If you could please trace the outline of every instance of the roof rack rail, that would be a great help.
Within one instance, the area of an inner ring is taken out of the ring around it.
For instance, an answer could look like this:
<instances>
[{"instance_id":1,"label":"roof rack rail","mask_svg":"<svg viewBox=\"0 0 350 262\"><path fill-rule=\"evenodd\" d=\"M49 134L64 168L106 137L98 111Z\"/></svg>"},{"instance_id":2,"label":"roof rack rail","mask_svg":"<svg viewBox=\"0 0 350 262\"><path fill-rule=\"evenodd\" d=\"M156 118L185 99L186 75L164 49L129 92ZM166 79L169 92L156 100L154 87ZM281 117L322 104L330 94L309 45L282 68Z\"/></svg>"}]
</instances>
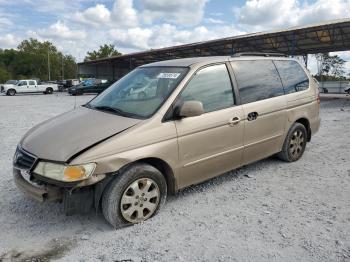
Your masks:
<instances>
[{"instance_id":1,"label":"roof rack rail","mask_svg":"<svg viewBox=\"0 0 350 262\"><path fill-rule=\"evenodd\" d=\"M240 52L233 54L232 57L249 56L256 56L273 57L288 57L288 55L286 54L281 53L277 53L269 52L271 53L259 52Z\"/></svg>"}]
</instances>

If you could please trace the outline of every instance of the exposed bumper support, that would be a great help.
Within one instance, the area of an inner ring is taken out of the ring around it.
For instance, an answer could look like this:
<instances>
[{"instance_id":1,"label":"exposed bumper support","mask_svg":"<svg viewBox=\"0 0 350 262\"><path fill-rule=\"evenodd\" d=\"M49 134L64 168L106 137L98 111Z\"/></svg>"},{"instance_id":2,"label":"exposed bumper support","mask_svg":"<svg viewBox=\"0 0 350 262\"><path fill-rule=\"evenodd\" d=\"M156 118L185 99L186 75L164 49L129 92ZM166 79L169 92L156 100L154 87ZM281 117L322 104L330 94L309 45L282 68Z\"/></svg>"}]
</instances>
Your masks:
<instances>
[{"instance_id":1,"label":"exposed bumper support","mask_svg":"<svg viewBox=\"0 0 350 262\"><path fill-rule=\"evenodd\" d=\"M36 186L24 179L19 169L13 169L14 180L18 188L23 192L34 199L40 202L48 201L51 202L61 201L63 199L63 195L62 190L58 187L47 185L41 186L43 187Z\"/></svg>"}]
</instances>

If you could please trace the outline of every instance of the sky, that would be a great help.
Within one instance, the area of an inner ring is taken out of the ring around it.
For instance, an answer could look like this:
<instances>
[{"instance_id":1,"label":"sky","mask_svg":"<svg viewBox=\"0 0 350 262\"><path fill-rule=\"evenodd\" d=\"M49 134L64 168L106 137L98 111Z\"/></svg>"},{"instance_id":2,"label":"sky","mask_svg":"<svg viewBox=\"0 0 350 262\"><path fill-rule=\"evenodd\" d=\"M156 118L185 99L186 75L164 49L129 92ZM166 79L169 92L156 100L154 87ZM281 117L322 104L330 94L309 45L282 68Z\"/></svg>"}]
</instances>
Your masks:
<instances>
[{"instance_id":1,"label":"sky","mask_svg":"<svg viewBox=\"0 0 350 262\"><path fill-rule=\"evenodd\" d=\"M30 37L50 41L61 51L66 54L71 54L76 57L78 62L84 59L87 51L96 50L101 45L106 43L115 45L120 52L125 53L219 38L283 28L342 18L350 18L350 0L239 0L235 1L221 0L76 0L0 0L0 48L16 48L21 41ZM350 61L350 52L339 52L342 58ZM315 59L310 59L311 72L317 70ZM350 62L346 64L346 69L350 71Z\"/></svg>"}]
</instances>

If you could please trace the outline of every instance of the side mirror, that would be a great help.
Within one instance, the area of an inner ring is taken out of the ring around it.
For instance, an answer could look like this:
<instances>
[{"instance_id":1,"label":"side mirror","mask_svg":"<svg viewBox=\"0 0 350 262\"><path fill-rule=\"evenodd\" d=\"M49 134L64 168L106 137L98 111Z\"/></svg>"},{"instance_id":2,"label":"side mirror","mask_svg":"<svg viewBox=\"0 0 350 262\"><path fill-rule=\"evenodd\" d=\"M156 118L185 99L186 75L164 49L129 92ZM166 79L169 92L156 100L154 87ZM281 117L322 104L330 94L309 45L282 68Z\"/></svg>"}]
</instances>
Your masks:
<instances>
[{"instance_id":1,"label":"side mirror","mask_svg":"<svg viewBox=\"0 0 350 262\"><path fill-rule=\"evenodd\" d=\"M182 105L179 107L178 116L183 117L191 117L203 115L204 111L202 102L192 100L194 101L184 101Z\"/></svg>"}]
</instances>

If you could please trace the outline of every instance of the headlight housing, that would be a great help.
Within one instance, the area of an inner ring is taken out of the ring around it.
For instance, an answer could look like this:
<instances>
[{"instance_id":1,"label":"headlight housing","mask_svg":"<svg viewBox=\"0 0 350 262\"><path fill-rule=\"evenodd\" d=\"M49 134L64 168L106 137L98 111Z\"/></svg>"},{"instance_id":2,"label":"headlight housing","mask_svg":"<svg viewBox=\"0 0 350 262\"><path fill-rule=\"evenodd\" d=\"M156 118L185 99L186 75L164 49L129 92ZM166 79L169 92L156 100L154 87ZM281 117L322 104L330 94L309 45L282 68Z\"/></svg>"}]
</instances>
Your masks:
<instances>
[{"instance_id":1,"label":"headlight housing","mask_svg":"<svg viewBox=\"0 0 350 262\"><path fill-rule=\"evenodd\" d=\"M96 167L96 163L92 163L80 165L67 165L54 163L50 162L41 161L35 166L34 173L45 177L64 182L72 182L84 180L90 177L93 173Z\"/></svg>"}]
</instances>

